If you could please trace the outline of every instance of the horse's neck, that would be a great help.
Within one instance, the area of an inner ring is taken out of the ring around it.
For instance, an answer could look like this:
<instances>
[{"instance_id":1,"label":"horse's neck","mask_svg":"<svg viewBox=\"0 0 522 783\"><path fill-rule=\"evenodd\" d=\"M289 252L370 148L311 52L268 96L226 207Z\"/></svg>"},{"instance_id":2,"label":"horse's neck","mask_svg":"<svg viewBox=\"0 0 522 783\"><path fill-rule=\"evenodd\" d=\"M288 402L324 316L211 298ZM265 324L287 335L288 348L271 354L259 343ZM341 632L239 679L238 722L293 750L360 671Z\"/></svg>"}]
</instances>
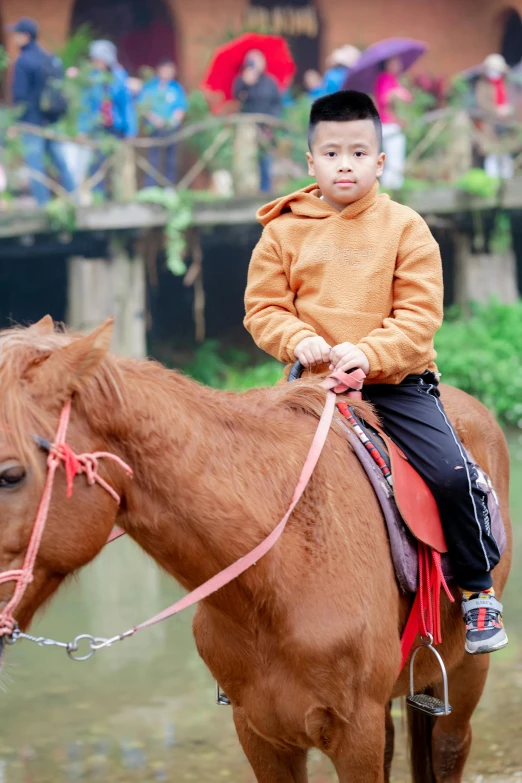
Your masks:
<instances>
[{"instance_id":1,"label":"horse's neck","mask_svg":"<svg viewBox=\"0 0 522 783\"><path fill-rule=\"evenodd\" d=\"M148 553L187 588L192 589L253 548L275 525L288 502L292 489L284 479L286 472L280 465L281 454L275 429L254 413L250 417L246 405L232 395L215 392L169 372L156 369L152 379L144 370L142 378L133 377L125 387L127 406L121 422L113 418L113 429L120 430L118 448L135 472L126 492L120 523Z\"/></svg>"}]
</instances>

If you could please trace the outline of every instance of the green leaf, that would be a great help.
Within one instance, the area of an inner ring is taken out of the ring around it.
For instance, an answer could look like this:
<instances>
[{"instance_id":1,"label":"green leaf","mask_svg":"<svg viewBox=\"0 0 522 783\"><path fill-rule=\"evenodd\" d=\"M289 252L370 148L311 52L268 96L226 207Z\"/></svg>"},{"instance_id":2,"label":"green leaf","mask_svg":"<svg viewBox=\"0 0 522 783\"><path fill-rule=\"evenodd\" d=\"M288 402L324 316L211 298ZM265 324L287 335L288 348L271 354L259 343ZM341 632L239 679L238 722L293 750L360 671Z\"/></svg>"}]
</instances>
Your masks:
<instances>
[{"instance_id":1,"label":"green leaf","mask_svg":"<svg viewBox=\"0 0 522 783\"><path fill-rule=\"evenodd\" d=\"M137 201L141 203L149 203L161 205L168 213L168 219L165 229L165 244L167 268L175 275L181 275L185 273L187 268L184 259L186 248L185 232L192 225L193 203L193 196L187 191L176 191L172 189L164 189L157 186L140 190L137 195Z\"/></svg>"}]
</instances>

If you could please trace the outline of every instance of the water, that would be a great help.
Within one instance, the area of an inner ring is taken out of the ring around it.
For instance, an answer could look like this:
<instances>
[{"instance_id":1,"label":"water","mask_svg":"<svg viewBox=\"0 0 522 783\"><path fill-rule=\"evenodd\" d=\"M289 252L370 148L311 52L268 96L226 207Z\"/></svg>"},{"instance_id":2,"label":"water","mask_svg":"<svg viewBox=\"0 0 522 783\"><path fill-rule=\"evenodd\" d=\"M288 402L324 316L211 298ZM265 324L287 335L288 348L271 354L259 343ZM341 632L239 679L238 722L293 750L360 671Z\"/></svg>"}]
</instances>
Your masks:
<instances>
[{"instance_id":1,"label":"water","mask_svg":"<svg viewBox=\"0 0 522 783\"><path fill-rule=\"evenodd\" d=\"M255 783L236 738L230 709L214 706L214 682L196 653L191 634L191 616L184 614L99 654L86 663L72 663L61 650L41 648L22 642L9 651L7 667L0 683L1 724L0 735L0 783L73 783L77 781L177 781ZM109 636L125 629L174 601L181 594L172 579L160 573L153 562L130 541L123 539L109 546L79 577L62 590L32 631L67 640L84 631ZM474 718L474 743L465 783L522 783L522 575L517 566L522 560L522 440L513 438L512 514L515 527L514 567L504 599L511 646L494 656L487 688ZM408 781L399 702L394 709L399 730L393 781L399 783ZM310 767L312 783L329 783L335 779L327 760L312 753Z\"/></svg>"}]
</instances>

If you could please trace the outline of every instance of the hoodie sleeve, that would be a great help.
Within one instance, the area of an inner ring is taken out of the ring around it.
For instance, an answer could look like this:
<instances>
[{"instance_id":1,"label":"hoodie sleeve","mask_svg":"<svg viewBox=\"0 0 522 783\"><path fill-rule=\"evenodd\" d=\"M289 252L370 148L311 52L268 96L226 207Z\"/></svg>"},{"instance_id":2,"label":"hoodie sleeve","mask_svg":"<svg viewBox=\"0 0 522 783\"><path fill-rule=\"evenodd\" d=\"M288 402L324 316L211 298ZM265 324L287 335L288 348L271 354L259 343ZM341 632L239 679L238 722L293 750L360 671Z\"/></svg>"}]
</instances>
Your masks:
<instances>
[{"instance_id":1,"label":"hoodie sleeve","mask_svg":"<svg viewBox=\"0 0 522 783\"><path fill-rule=\"evenodd\" d=\"M359 342L358 346L368 358L370 369L368 378L378 381L403 372L405 367L419 365L431 352L434 359L433 339L442 322L443 312L443 292L442 267L439 247L424 220L418 215L414 215L404 229L398 252L393 285L393 307L391 315L383 320L382 327L377 328Z\"/></svg>"},{"instance_id":2,"label":"hoodie sleeve","mask_svg":"<svg viewBox=\"0 0 522 783\"><path fill-rule=\"evenodd\" d=\"M291 289L285 272L278 243L271 229L266 227L253 253L249 268L245 300L246 315L243 323L259 347L282 362L295 362L294 349L303 338L316 335L315 330L297 317L294 301L296 296Z\"/></svg>"}]
</instances>

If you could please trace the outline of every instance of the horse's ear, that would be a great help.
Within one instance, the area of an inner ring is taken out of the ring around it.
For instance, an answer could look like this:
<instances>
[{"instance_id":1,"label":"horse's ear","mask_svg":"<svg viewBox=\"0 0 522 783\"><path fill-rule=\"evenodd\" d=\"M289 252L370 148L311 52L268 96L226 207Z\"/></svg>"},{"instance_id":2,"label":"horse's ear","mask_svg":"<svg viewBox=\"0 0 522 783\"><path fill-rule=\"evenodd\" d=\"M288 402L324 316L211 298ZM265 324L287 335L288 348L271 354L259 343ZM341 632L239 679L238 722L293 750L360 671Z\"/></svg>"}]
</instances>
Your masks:
<instances>
[{"instance_id":1,"label":"horse's ear","mask_svg":"<svg viewBox=\"0 0 522 783\"><path fill-rule=\"evenodd\" d=\"M43 318L28 328L31 332L35 334L42 335L50 334L54 332L54 322L51 316L48 314L43 317Z\"/></svg>"},{"instance_id":2,"label":"horse's ear","mask_svg":"<svg viewBox=\"0 0 522 783\"><path fill-rule=\"evenodd\" d=\"M32 370L28 374L31 380L31 384L36 386L43 391L55 390L61 398L69 396L75 391L80 390L84 382L94 373L109 351L113 327L113 319L111 318L88 335L77 339L64 347L51 353L48 357L43 357L33 365Z\"/></svg>"}]
</instances>

